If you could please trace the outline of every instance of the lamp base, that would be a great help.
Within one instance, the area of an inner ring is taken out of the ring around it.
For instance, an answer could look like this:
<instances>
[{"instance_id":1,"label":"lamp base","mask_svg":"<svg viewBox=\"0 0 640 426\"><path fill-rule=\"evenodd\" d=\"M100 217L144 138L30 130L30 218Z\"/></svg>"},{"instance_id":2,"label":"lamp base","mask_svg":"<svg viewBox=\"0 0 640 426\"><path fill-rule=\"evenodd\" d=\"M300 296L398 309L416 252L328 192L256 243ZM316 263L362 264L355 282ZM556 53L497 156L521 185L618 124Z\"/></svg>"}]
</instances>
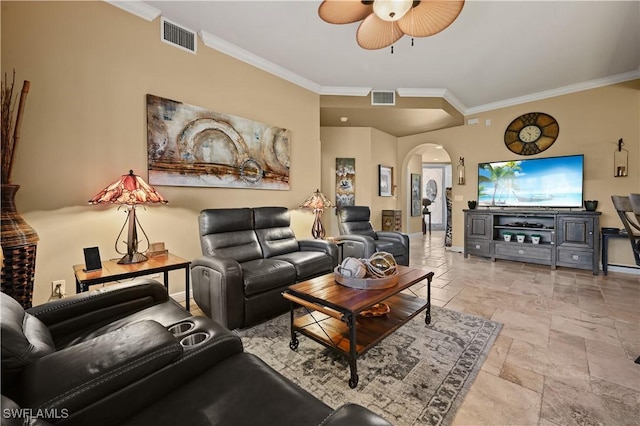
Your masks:
<instances>
[{"instance_id":1,"label":"lamp base","mask_svg":"<svg viewBox=\"0 0 640 426\"><path fill-rule=\"evenodd\" d=\"M128 254L122 257L117 263L120 264L133 264L143 262L149 259L144 254L140 253L134 253L132 254Z\"/></svg>"},{"instance_id":2,"label":"lamp base","mask_svg":"<svg viewBox=\"0 0 640 426\"><path fill-rule=\"evenodd\" d=\"M324 239L325 235L325 230L322 223L320 219L320 211L316 210L315 214L315 218L314 222L312 226L312 235L314 239Z\"/></svg>"}]
</instances>

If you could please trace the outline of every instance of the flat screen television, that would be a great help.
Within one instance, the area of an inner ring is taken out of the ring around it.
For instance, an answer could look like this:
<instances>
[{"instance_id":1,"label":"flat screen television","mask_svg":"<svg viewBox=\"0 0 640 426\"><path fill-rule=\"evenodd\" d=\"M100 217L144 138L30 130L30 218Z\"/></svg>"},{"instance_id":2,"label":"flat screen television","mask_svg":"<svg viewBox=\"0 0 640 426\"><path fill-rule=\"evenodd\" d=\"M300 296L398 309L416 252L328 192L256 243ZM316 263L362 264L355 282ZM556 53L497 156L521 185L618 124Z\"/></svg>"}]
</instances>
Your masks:
<instances>
[{"instance_id":1,"label":"flat screen television","mask_svg":"<svg viewBox=\"0 0 640 426\"><path fill-rule=\"evenodd\" d=\"M583 187L584 155L571 155L565 156L482 163L478 163L478 205L496 207L545 207L572 208L583 207Z\"/></svg>"}]
</instances>

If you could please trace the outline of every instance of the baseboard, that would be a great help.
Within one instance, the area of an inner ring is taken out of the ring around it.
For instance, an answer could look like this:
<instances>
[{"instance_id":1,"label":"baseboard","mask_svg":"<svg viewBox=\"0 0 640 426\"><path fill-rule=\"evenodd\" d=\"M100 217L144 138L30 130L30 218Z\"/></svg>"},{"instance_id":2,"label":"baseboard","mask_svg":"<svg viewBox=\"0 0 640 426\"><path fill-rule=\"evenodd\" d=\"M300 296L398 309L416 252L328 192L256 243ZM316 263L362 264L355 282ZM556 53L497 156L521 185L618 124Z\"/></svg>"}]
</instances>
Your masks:
<instances>
[{"instance_id":1,"label":"baseboard","mask_svg":"<svg viewBox=\"0 0 640 426\"><path fill-rule=\"evenodd\" d=\"M640 275L640 267L631 266L619 265L615 265L609 264L607 268L608 272L619 272L627 274L636 275Z\"/></svg>"}]
</instances>

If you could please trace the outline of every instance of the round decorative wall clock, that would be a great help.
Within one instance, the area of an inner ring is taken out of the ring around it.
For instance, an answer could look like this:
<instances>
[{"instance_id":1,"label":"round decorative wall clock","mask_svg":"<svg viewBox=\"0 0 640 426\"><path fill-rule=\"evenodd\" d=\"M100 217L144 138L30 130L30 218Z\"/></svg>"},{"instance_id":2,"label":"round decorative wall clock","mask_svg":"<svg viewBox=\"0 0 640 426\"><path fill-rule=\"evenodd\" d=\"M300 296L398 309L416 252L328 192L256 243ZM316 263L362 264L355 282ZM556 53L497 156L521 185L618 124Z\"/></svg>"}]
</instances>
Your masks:
<instances>
[{"instance_id":1,"label":"round decorative wall clock","mask_svg":"<svg viewBox=\"0 0 640 426\"><path fill-rule=\"evenodd\" d=\"M505 131L504 139L506 147L511 151L520 155L533 155L544 151L550 147L558 137L559 131L559 126L556 120L551 116L544 113L534 112L521 115L512 121Z\"/></svg>"}]
</instances>

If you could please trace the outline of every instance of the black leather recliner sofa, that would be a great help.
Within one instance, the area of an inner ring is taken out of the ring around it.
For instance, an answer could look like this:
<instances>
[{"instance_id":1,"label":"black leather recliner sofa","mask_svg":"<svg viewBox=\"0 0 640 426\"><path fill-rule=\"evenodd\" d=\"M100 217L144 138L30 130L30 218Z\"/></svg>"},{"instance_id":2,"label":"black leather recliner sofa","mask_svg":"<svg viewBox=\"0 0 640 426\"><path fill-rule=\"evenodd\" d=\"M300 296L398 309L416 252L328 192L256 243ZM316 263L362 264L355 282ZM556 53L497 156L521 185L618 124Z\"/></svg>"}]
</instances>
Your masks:
<instances>
[{"instance_id":1,"label":"black leather recliner sofa","mask_svg":"<svg viewBox=\"0 0 640 426\"><path fill-rule=\"evenodd\" d=\"M398 264L408 266L410 258L410 246L408 234L394 231L375 231L370 221L370 208L366 206L344 206L338 209L338 227L341 235L336 240L344 242L343 249L344 257L368 258L376 252L387 252L393 255Z\"/></svg>"},{"instance_id":2,"label":"black leather recliner sofa","mask_svg":"<svg viewBox=\"0 0 640 426\"><path fill-rule=\"evenodd\" d=\"M289 303L281 294L286 288L294 283L332 272L338 261L337 245L323 240L297 240L290 226L290 213L285 207L262 207L254 208L205 209L201 212L199 218L199 230L203 256L192 261L191 271L194 299L204 313L229 329L244 328L285 312L289 307Z\"/></svg>"},{"instance_id":3,"label":"black leather recliner sofa","mask_svg":"<svg viewBox=\"0 0 640 426\"><path fill-rule=\"evenodd\" d=\"M255 356L244 352L240 337L209 318L193 316L170 298L162 285L151 279L135 285L121 285L83 293L24 310L20 304L6 294L0 294L2 346L2 425L174 425L334 425L388 425L390 424L361 405L348 404L334 410L271 368Z\"/></svg>"}]
</instances>

